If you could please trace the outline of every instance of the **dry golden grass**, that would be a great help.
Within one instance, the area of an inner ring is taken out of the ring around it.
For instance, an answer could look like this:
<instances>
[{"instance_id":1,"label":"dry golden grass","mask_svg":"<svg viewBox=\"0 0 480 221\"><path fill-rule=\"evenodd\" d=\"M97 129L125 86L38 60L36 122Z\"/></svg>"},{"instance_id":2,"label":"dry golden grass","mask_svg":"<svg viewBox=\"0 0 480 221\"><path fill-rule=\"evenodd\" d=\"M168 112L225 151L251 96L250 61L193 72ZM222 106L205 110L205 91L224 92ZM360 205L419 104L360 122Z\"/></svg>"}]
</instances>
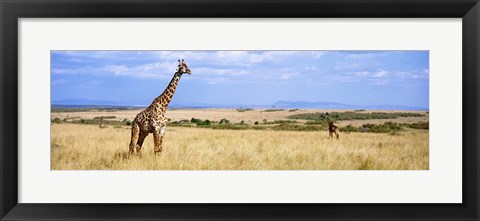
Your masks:
<instances>
[{"instance_id":1,"label":"dry golden grass","mask_svg":"<svg viewBox=\"0 0 480 221\"><path fill-rule=\"evenodd\" d=\"M130 127L116 128L111 127L102 129L94 125L62 124L52 124L51 131L51 170L58 170L363 170L429 170L429 138L428 131L422 130L409 130L401 132L397 135L366 133L341 133L340 142L328 138L328 132L306 132L272 131L240 130L241 131L192 128L167 127L164 140L163 151L160 156L154 156L153 151L153 137L150 133L143 146L141 156L134 155L128 156L128 147L130 136Z\"/></svg>"},{"instance_id":2,"label":"dry golden grass","mask_svg":"<svg viewBox=\"0 0 480 221\"><path fill-rule=\"evenodd\" d=\"M235 109L168 109L166 115L173 121L178 121L184 119L190 120L192 117L202 119L207 119L215 121L218 121L224 118L228 119L233 123L237 123L243 120L248 124L252 124L256 121L262 122L264 118L269 121L282 120L292 120L287 118L287 117L294 114L323 112L344 112L347 110L333 110L311 109L301 109L294 112L289 112L288 110L271 112L265 112L265 109L255 109L250 111L240 112ZM51 113L51 119L58 118L93 119L94 117L107 116L116 116L116 120L122 120L124 119L133 120L136 115L144 109L136 109L132 110L125 110L110 112L89 111L89 112ZM369 123L374 124L382 124L388 121L393 121L399 123L406 123L427 122L429 117L427 115L422 117L402 117L395 119L379 119L359 120L341 121L336 123L337 126L345 126L350 124L354 126L358 126ZM425 114L425 111L395 111L387 110L385 111L366 111L361 113L382 112L401 112L420 113ZM305 122L305 120L296 120L299 122Z\"/></svg>"}]
</instances>

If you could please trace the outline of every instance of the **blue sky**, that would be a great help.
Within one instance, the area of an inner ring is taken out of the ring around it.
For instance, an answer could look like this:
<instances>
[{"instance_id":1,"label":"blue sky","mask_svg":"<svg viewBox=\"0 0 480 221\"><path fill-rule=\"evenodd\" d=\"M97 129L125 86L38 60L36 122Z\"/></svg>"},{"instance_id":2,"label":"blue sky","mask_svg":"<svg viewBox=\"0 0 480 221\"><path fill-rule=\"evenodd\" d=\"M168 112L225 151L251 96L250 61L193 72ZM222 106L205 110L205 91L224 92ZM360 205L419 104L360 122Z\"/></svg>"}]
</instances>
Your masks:
<instances>
[{"instance_id":1,"label":"blue sky","mask_svg":"<svg viewBox=\"0 0 480 221\"><path fill-rule=\"evenodd\" d=\"M148 105L156 97L161 94L173 75L179 59L184 59L192 71L192 75L183 75L171 104L184 105L188 104L245 105L269 105L281 100L287 101L334 102L358 105L398 105L422 107L428 108L429 98L429 51L51 51L51 95L52 101L71 99L84 99L108 101L129 105Z\"/></svg>"}]
</instances>

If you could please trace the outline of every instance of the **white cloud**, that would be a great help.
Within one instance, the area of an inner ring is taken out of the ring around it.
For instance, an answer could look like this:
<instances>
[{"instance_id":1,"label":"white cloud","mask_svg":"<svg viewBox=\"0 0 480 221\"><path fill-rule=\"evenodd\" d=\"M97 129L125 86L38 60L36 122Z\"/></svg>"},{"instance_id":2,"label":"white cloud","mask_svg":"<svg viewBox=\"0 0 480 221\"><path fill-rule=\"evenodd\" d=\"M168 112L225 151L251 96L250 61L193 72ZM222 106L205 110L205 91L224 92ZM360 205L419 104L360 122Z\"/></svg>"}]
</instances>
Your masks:
<instances>
[{"instance_id":1,"label":"white cloud","mask_svg":"<svg viewBox=\"0 0 480 221\"><path fill-rule=\"evenodd\" d=\"M320 69L315 66L308 66L304 68L305 70L312 71L317 71Z\"/></svg>"},{"instance_id":2,"label":"white cloud","mask_svg":"<svg viewBox=\"0 0 480 221\"><path fill-rule=\"evenodd\" d=\"M348 83L359 82L360 80L359 78L354 76L348 75L339 75L337 76L332 76L328 78L330 80L335 82Z\"/></svg>"},{"instance_id":3,"label":"white cloud","mask_svg":"<svg viewBox=\"0 0 480 221\"><path fill-rule=\"evenodd\" d=\"M364 53L357 53L347 54L344 59L339 62L337 62L334 68L337 70L355 70L359 71L367 69L368 70L379 68L382 65L379 61L380 57L384 57L387 53L379 52L366 52Z\"/></svg>"},{"instance_id":4,"label":"white cloud","mask_svg":"<svg viewBox=\"0 0 480 221\"><path fill-rule=\"evenodd\" d=\"M184 59L190 67L194 75L217 76L228 76L251 75L254 73L263 79L285 79L295 77L291 74L280 75L279 73L284 72L281 67L292 66L289 62L301 56L312 59L312 55L317 58L321 57L326 53L319 51L136 51L138 52L126 51L53 51L52 54L65 55L63 59L67 59L71 62L77 63L77 66L64 67L58 66L52 69L52 74L76 74L99 75L111 74L115 76L130 76L148 78L159 78L170 76L178 66L177 59ZM313 72L319 69L312 64L305 69ZM78 62L86 62L93 66L78 65ZM135 62L129 62L135 60Z\"/></svg>"},{"instance_id":5,"label":"white cloud","mask_svg":"<svg viewBox=\"0 0 480 221\"><path fill-rule=\"evenodd\" d=\"M51 68L51 73L54 74L76 74L78 73L74 70L68 69L53 68L52 70Z\"/></svg>"},{"instance_id":6,"label":"white cloud","mask_svg":"<svg viewBox=\"0 0 480 221\"><path fill-rule=\"evenodd\" d=\"M386 85L389 81L390 80L384 79L372 79L371 82L371 84L378 85Z\"/></svg>"},{"instance_id":7,"label":"white cloud","mask_svg":"<svg viewBox=\"0 0 480 221\"><path fill-rule=\"evenodd\" d=\"M220 84L225 83L230 81L226 78L218 77L214 78L209 78L207 82L208 84L217 85L215 84Z\"/></svg>"},{"instance_id":8,"label":"white cloud","mask_svg":"<svg viewBox=\"0 0 480 221\"><path fill-rule=\"evenodd\" d=\"M334 81L346 83L359 82L363 82L374 85L384 85L388 84L392 82L411 79L428 79L428 69L421 69L423 70L409 71L411 72L399 71L391 71L381 70L371 71L341 72L337 73L335 77L330 77L329 80Z\"/></svg>"},{"instance_id":9,"label":"white cloud","mask_svg":"<svg viewBox=\"0 0 480 221\"><path fill-rule=\"evenodd\" d=\"M355 75L361 77L368 77L370 74L370 72L366 71L359 71L361 72L352 73Z\"/></svg>"},{"instance_id":10,"label":"white cloud","mask_svg":"<svg viewBox=\"0 0 480 221\"><path fill-rule=\"evenodd\" d=\"M246 62L255 64L265 62L271 62L275 63L280 62L283 58L296 55L296 53L291 51L273 51L261 52L239 51L219 51L214 54L213 58L218 62L223 63L241 63Z\"/></svg>"},{"instance_id":11,"label":"white cloud","mask_svg":"<svg viewBox=\"0 0 480 221\"><path fill-rule=\"evenodd\" d=\"M372 75L372 77L377 78L382 78L387 76L387 72L383 70L381 70L374 72Z\"/></svg>"},{"instance_id":12,"label":"white cloud","mask_svg":"<svg viewBox=\"0 0 480 221\"><path fill-rule=\"evenodd\" d=\"M269 62L268 63L278 64L287 59L297 56L304 55L306 52L298 51L160 51L155 53L162 59L185 59L186 62L192 61L196 63L208 64L213 65L222 65L241 66L248 67L257 64Z\"/></svg>"},{"instance_id":13,"label":"white cloud","mask_svg":"<svg viewBox=\"0 0 480 221\"><path fill-rule=\"evenodd\" d=\"M66 80L62 79L58 79L56 80L52 80L51 83L52 86L61 85L66 84L67 82Z\"/></svg>"},{"instance_id":14,"label":"white cloud","mask_svg":"<svg viewBox=\"0 0 480 221\"><path fill-rule=\"evenodd\" d=\"M172 76L175 71L177 63L175 62L154 62L156 63L151 63L130 67L123 65L108 65L102 69L105 72L114 74L116 76L129 76L145 78L164 78L170 76Z\"/></svg>"},{"instance_id":15,"label":"white cloud","mask_svg":"<svg viewBox=\"0 0 480 221\"><path fill-rule=\"evenodd\" d=\"M379 57L385 56L385 53L379 52L368 52L364 53L355 53L347 55L347 58L352 59L369 59Z\"/></svg>"},{"instance_id":16,"label":"white cloud","mask_svg":"<svg viewBox=\"0 0 480 221\"><path fill-rule=\"evenodd\" d=\"M379 70L375 71L369 71L347 72L342 72L337 74L337 76L332 77L328 78L333 81L336 81L344 83L348 83L366 81L366 83L368 83L378 85L383 85L388 83L390 81L386 78L389 76L389 72L388 72L384 70Z\"/></svg>"},{"instance_id":17,"label":"white cloud","mask_svg":"<svg viewBox=\"0 0 480 221\"><path fill-rule=\"evenodd\" d=\"M192 60L194 61L203 60L210 57L209 54L212 54L205 51L154 51L156 52L151 52L155 55L159 57L157 58L164 59L174 59L174 61L177 61L177 59L185 59L187 63Z\"/></svg>"},{"instance_id":18,"label":"white cloud","mask_svg":"<svg viewBox=\"0 0 480 221\"><path fill-rule=\"evenodd\" d=\"M350 72L346 73L349 74L354 75L359 77L374 78L382 78L387 77L388 72L383 70L379 70L375 71L368 71Z\"/></svg>"},{"instance_id":19,"label":"white cloud","mask_svg":"<svg viewBox=\"0 0 480 221\"><path fill-rule=\"evenodd\" d=\"M428 69L424 69L422 70L417 72L414 76L418 77L416 78L420 78L424 79L429 78L429 71Z\"/></svg>"},{"instance_id":20,"label":"white cloud","mask_svg":"<svg viewBox=\"0 0 480 221\"><path fill-rule=\"evenodd\" d=\"M95 60L120 60L124 61L139 60L143 60L146 58L151 58L150 54L154 54L149 51L139 51L134 54L129 51L95 51L83 50L81 51L52 51L51 54L54 55L60 55L68 57L68 60L74 62L80 62L84 63L88 61Z\"/></svg>"},{"instance_id":21,"label":"white cloud","mask_svg":"<svg viewBox=\"0 0 480 221\"><path fill-rule=\"evenodd\" d=\"M172 76L175 71L177 66L177 62L155 62L141 65L134 66L130 66L122 64L110 64L103 67L91 67L87 66L78 68L79 67L63 68L53 68L51 71L52 74L63 75L87 74L90 75L104 75L125 76L129 76L145 78L164 78L170 76Z\"/></svg>"},{"instance_id":22,"label":"white cloud","mask_svg":"<svg viewBox=\"0 0 480 221\"><path fill-rule=\"evenodd\" d=\"M199 67L192 70L192 74L206 76L235 76L246 75L250 74L250 71L243 69L235 69L211 68L203 67Z\"/></svg>"},{"instance_id":23,"label":"white cloud","mask_svg":"<svg viewBox=\"0 0 480 221\"><path fill-rule=\"evenodd\" d=\"M411 71L407 72L403 71L396 72L394 73L396 77L404 79L428 79L429 77L429 70L427 69L422 69L424 70L419 70Z\"/></svg>"},{"instance_id":24,"label":"white cloud","mask_svg":"<svg viewBox=\"0 0 480 221\"><path fill-rule=\"evenodd\" d=\"M105 67L104 70L108 72L115 73L113 74L117 76L122 75L126 75L130 70L131 69L124 65L109 65Z\"/></svg>"},{"instance_id":25,"label":"white cloud","mask_svg":"<svg viewBox=\"0 0 480 221\"><path fill-rule=\"evenodd\" d=\"M213 62L226 64L239 63L254 63L252 64L262 63L266 62L279 63L286 59L310 54L315 58L320 58L327 53L326 52L316 51L309 52L301 51L217 51L214 53L209 53L195 52L194 55L196 56L188 56L191 54L180 52L162 52L163 55L174 56L184 56L190 60L196 60L209 61Z\"/></svg>"},{"instance_id":26,"label":"white cloud","mask_svg":"<svg viewBox=\"0 0 480 221\"><path fill-rule=\"evenodd\" d=\"M319 51L313 51L311 52L314 58L318 59L323 57L326 53L327 52Z\"/></svg>"},{"instance_id":27,"label":"white cloud","mask_svg":"<svg viewBox=\"0 0 480 221\"><path fill-rule=\"evenodd\" d=\"M339 70L348 70L359 69L366 66L364 63L358 62L339 62L335 65L334 69Z\"/></svg>"},{"instance_id":28,"label":"white cloud","mask_svg":"<svg viewBox=\"0 0 480 221\"><path fill-rule=\"evenodd\" d=\"M283 80L287 80L295 78L299 76L301 74L297 72L293 72L291 73L285 73L280 75L279 79Z\"/></svg>"}]
</instances>

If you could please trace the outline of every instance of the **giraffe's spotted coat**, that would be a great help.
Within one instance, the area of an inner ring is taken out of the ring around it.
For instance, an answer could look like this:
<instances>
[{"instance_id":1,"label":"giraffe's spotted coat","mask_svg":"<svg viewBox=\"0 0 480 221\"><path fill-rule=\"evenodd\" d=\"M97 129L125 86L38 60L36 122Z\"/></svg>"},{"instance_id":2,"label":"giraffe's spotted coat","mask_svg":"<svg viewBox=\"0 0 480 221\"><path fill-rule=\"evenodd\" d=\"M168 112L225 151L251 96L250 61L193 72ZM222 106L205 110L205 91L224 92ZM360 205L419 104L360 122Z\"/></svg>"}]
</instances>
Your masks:
<instances>
[{"instance_id":1,"label":"giraffe's spotted coat","mask_svg":"<svg viewBox=\"0 0 480 221\"><path fill-rule=\"evenodd\" d=\"M161 152L162 148L162 142L165 131L167 119L165 113L176 89L181 76L185 73L191 74L191 73L187 65L183 60L179 61L179 65L177 70L169 84L163 93L159 97L155 98L149 107L137 114L135 118L132 122L131 137L129 148L130 153L134 153L135 148L138 154L146 137L149 133L153 133L154 137L154 149L155 153Z\"/></svg>"},{"instance_id":2,"label":"giraffe's spotted coat","mask_svg":"<svg viewBox=\"0 0 480 221\"><path fill-rule=\"evenodd\" d=\"M332 121L329 119L328 114L328 112L326 116L327 117L325 117L328 123L329 129L328 127L329 131L329 134L330 138L333 138L333 135L335 135L336 139L339 140L339 131L338 127L334 125Z\"/></svg>"}]
</instances>

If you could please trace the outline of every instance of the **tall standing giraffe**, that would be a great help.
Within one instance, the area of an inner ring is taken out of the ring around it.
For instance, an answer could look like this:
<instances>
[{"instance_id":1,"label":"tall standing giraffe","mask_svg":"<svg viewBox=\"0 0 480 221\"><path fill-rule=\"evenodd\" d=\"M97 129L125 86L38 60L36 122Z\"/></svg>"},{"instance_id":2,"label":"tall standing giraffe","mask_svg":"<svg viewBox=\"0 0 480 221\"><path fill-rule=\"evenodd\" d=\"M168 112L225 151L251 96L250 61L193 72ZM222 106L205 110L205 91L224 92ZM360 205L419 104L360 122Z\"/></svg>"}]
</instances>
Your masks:
<instances>
[{"instance_id":1,"label":"tall standing giraffe","mask_svg":"<svg viewBox=\"0 0 480 221\"><path fill-rule=\"evenodd\" d=\"M165 115L166 109L172 98L181 77L184 73L190 74L192 73L183 59L178 61L179 63L178 68L175 73L168 86L161 95L154 99L150 106L138 114L136 116L132 123L131 134L131 141L129 147L129 152L132 154L136 148L137 153L140 153L143 142L149 133L153 133L154 143L154 154L162 152L162 143L166 125L167 119Z\"/></svg>"},{"instance_id":2,"label":"tall standing giraffe","mask_svg":"<svg viewBox=\"0 0 480 221\"><path fill-rule=\"evenodd\" d=\"M333 137L333 134L335 134L337 140L339 140L339 131L338 127L333 124L333 122L329 119L329 115L327 112L326 115L323 117L327 120L329 128L328 127L330 139L331 138Z\"/></svg>"}]
</instances>

